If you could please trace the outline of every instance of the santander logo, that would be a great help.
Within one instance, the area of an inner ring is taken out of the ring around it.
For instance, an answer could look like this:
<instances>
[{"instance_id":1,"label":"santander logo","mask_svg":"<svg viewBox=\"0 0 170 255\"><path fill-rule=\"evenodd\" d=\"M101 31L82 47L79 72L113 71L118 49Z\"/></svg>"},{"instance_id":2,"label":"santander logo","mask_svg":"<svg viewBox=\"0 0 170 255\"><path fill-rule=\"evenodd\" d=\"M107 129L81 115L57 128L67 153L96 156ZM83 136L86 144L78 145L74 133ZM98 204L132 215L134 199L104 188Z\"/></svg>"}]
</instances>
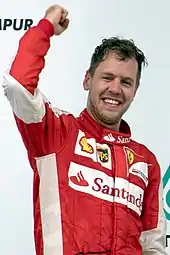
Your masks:
<instances>
[{"instance_id":1,"label":"santander logo","mask_svg":"<svg viewBox=\"0 0 170 255\"><path fill-rule=\"evenodd\" d=\"M88 182L84 179L84 177L82 173L82 171L79 172L79 174L78 172L76 176L71 176L70 179L74 184L82 186L89 186Z\"/></svg>"},{"instance_id":2,"label":"santander logo","mask_svg":"<svg viewBox=\"0 0 170 255\"><path fill-rule=\"evenodd\" d=\"M132 183L128 182L128 180L118 177L114 179L110 176L101 171L83 166L72 162L69 169L69 186L75 190L89 194L97 198L110 202L114 202L122 204L126 206L134 211L139 215L141 214L143 201L143 193L144 193L143 189Z\"/></svg>"},{"instance_id":3,"label":"santander logo","mask_svg":"<svg viewBox=\"0 0 170 255\"><path fill-rule=\"evenodd\" d=\"M129 143L130 141L130 137L127 137L119 136L115 138L114 136L113 138L113 135L111 133L103 137L104 139L105 140L111 142L116 142L121 144L125 143Z\"/></svg>"},{"instance_id":4,"label":"santander logo","mask_svg":"<svg viewBox=\"0 0 170 255\"><path fill-rule=\"evenodd\" d=\"M124 188L121 189L117 188L110 187L102 181L104 180L100 178L95 178L94 181L94 185L92 187L93 190L97 192L100 192L104 194L111 195L109 196L120 198L126 200L126 201L135 205L141 210L142 210L142 194L139 195L139 197L136 197L135 194L131 194Z\"/></svg>"},{"instance_id":5,"label":"santander logo","mask_svg":"<svg viewBox=\"0 0 170 255\"><path fill-rule=\"evenodd\" d=\"M111 133L103 137L104 139L105 140L110 142L114 142L116 140Z\"/></svg>"},{"instance_id":6,"label":"santander logo","mask_svg":"<svg viewBox=\"0 0 170 255\"><path fill-rule=\"evenodd\" d=\"M117 141L117 143L129 143L130 141L130 137L128 137L118 136Z\"/></svg>"}]
</instances>

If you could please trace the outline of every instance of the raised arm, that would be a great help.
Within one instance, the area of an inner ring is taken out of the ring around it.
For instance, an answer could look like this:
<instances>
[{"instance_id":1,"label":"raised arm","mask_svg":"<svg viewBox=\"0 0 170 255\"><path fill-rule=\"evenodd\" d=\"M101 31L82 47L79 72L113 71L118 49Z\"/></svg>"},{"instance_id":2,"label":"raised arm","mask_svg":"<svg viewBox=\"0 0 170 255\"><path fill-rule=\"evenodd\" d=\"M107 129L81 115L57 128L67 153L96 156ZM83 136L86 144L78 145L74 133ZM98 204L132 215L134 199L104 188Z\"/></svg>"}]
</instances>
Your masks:
<instances>
[{"instance_id":1,"label":"raised arm","mask_svg":"<svg viewBox=\"0 0 170 255\"><path fill-rule=\"evenodd\" d=\"M40 74L45 65L45 60L44 58L47 53L50 46L50 37L54 35L59 35L68 27L68 21L66 18L68 13L65 9L59 6L52 6L46 11L45 18L39 21L38 25L30 28L20 40L18 50L10 69L4 76L3 85L5 94L11 105L16 121L18 128L20 132L26 148L27 148L28 152L37 157L50 153L52 153L58 149L64 141L65 137L61 135L62 129L69 129L68 117L60 111L54 111L49 102L37 87ZM50 86L50 78L49 82L48 86Z\"/></svg>"}]
</instances>

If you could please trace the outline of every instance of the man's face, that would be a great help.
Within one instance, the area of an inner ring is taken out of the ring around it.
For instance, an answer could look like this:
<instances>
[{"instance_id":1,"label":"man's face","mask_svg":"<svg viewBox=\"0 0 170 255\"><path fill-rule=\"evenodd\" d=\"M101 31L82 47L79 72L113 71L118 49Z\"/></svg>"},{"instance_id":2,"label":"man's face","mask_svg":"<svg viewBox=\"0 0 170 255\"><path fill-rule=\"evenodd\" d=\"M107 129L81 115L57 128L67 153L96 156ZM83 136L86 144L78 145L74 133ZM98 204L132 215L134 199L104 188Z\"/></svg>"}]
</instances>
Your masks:
<instances>
[{"instance_id":1,"label":"man's face","mask_svg":"<svg viewBox=\"0 0 170 255\"><path fill-rule=\"evenodd\" d=\"M121 118L126 111L129 107L135 95L137 87L137 79L138 65L136 59L119 60L114 53L110 53L99 65L96 69L93 76L89 75L88 73L84 81L84 89L89 90L88 105L87 107L89 111L96 120L105 125L113 125L120 122Z\"/></svg>"}]
</instances>

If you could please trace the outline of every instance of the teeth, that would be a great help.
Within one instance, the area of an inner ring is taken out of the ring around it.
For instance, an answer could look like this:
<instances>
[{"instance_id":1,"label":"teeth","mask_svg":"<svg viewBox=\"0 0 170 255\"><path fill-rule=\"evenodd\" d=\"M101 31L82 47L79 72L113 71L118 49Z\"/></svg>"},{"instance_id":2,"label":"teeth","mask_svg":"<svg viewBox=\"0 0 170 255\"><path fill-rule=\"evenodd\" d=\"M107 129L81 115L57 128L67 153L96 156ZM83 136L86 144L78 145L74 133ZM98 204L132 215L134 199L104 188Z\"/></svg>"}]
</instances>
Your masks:
<instances>
[{"instance_id":1,"label":"teeth","mask_svg":"<svg viewBox=\"0 0 170 255\"><path fill-rule=\"evenodd\" d=\"M119 103L119 101L111 99L104 99L105 104L106 103L109 103L114 105L118 105Z\"/></svg>"}]
</instances>

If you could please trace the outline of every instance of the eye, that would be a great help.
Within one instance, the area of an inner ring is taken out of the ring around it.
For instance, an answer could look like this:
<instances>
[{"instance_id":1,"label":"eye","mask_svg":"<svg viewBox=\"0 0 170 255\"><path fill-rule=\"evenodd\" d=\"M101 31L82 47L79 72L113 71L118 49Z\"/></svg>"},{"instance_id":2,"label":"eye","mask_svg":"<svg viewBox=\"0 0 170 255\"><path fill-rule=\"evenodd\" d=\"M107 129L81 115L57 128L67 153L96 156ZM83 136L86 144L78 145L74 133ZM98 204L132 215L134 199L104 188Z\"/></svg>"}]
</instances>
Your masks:
<instances>
[{"instance_id":1,"label":"eye","mask_svg":"<svg viewBox=\"0 0 170 255\"><path fill-rule=\"evenodd\" d=\"M126 80L122 80L121 83L126 86L129 87L127 86L132 86L132 83L130 81Z\"/></svg>"},{"instance_id":2,"label":"eye","mask_svg":"<svg viewBox=\"0 0 170 255\"><path fill-rule=\"evenodd\" d=\"M113 78L109 76L103 76L102 79L104 79L106 81L112 81Z\"/></svg>"}]
</instances>

